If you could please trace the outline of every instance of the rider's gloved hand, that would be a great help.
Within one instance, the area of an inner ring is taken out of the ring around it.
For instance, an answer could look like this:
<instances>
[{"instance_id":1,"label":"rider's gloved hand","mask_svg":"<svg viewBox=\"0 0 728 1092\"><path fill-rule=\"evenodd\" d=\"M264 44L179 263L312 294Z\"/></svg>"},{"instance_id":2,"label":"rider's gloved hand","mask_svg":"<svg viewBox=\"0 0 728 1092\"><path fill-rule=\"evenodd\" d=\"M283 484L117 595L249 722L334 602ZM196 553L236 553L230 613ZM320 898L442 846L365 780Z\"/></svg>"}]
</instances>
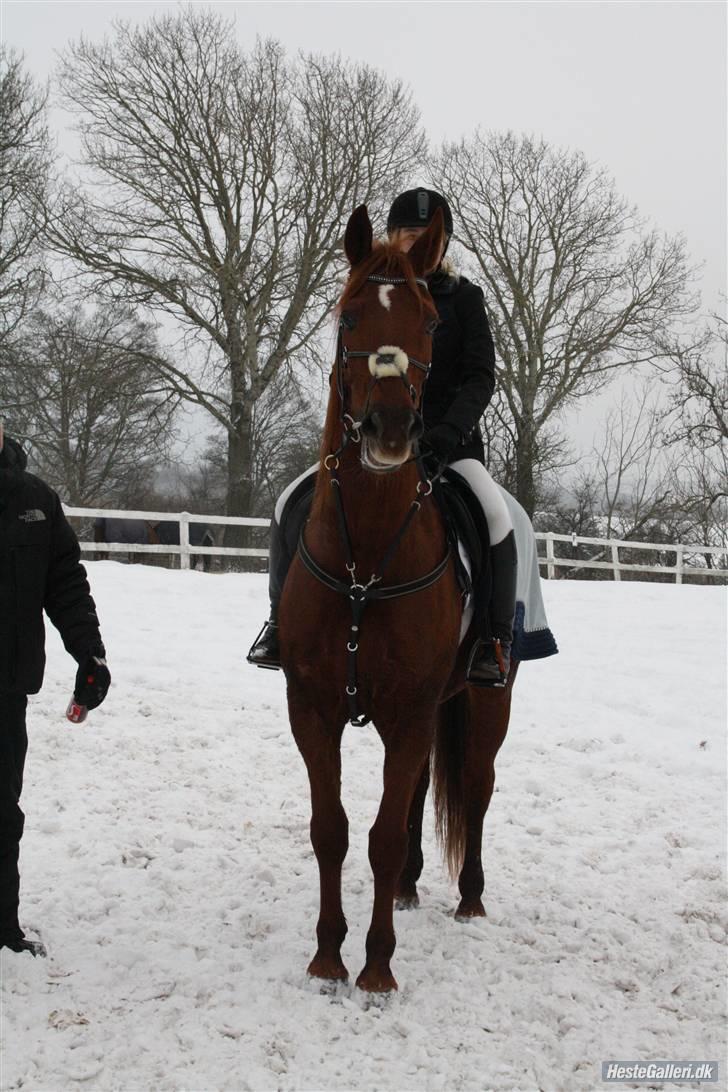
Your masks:
<instances>
[{"instance_id":1,"label":"rider's gloved hand","mask_svg":"<svg viewBox=\"0 0 728 1092\"><path fill-rule=\"evenodd\" d=\"M104 657L106 652L100 647L94 654L90 654L81 661L77 672L74 690L74 699L78 704L91 710L99 706L106 697L111 681L110 673Z\"/></svg>"},{"instance_id":2,"label":"rider's gloved hand","mask_svg":"<svg viewBox=\"0 0 728 1092\"><path fill-rule=\"evenodd\" d=\"M443 421L426 432L421 441L421 450L428 470L438 471L450 461L460 441L460 433L455 427Z\"/></svg>"}]
</instances>

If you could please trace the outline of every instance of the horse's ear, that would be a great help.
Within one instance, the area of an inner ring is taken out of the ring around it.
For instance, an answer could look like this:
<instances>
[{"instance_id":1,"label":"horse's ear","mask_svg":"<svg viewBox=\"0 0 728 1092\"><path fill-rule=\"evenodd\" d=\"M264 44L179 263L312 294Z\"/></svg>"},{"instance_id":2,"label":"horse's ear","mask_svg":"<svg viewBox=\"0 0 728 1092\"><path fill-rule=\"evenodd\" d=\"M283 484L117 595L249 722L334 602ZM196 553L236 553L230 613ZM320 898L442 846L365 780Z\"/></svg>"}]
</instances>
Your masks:
<instances>
[{"instance_id":1,"label":"horse's ear","mask_svg":"<svg viewBox=\"0 0 728 1092\"><path fill-rule=\"evenodd\" d=\"M437 208L425 232L418 238L409 251L408 255L416 275L423 276L432 272L437 266L445 236L444 216L441 208Z\"/></svg>"},{"instance_id":2,"label":"horse's ear","mask_svg":"<svg viewBox=\"0 0 728 1092\"><path fill-rule=\"evenodd\" d=\"M348 261L353 268L370 255L372 250L373 232L366 205L360 205L354 210L347 224L344 241L344 248Z\"/></svg>"}]
</instances>

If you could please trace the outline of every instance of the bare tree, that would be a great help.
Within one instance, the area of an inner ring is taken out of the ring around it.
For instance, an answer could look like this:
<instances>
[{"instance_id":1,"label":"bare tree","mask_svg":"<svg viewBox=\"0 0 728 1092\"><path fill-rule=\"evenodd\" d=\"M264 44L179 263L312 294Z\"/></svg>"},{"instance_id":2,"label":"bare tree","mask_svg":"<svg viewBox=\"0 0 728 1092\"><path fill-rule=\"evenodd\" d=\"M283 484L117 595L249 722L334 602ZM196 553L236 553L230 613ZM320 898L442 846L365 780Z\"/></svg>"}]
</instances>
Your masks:
<instances>
[{"instance_id":1,"label":"bare tree","mask_svg":"<svg viewBox=\"0 0 728 1092\"><path fill-rule=\"evenodd\" d=\"M287 370L279 374L256 405L254 424L254 512L261 515L268 514L286 485L318 461L325 405L312 394L311 389L305 392L299 379Z\"/></svg>"},{"instance_id":2,"label":"bare tree","mask_svg":"<svg viewBox=\"0 0 728 1092\"><path fill-rule=\"evenodd\" d=\"M534 522L535 529L588 537L602 537L604 528L601 512L602 504L602 491L593 468L581 468L568 491L560 490L558 494L554 491L553 498L548 510L542 513L537 513Z\"/></svg>"},{"instance_id":3,"label":"bare tree","mask_svg":"<svg viewBox=\"0 0 728 1092\"><path fill-rule=\"evenodd\" d=\"M664 341L664 354L668 364L663 369L666 382L673 387L671 399L675 420L671 433L671 441L684 441L693 447L702 450L723 451L728 443L728 320L714 314L710 321L697 338L690 344L676 338Z\"/></svg>"},{"instance_id":4,"label":"bare tree","mask_svg":"<svg viewBox=\"0 0 728 1092\"><path fill-rule=\"evenodd\" d=\"M677 504L677 482L673 463L664 444L665 413L646 384L633 395L623 394L618 407L607 414L601 446L594 449L593 475L599 487L604 536L625 539L638 539L643 537L645 529Z\"/></svg>"},{"instance_id":5,"label":"bare tree","mask_svg":"<svg viewBox=\"0 0 728 1092\"><path fill-rule=\"evenodd\" d=\"M671 423L667 433L667 442L683 447L678 480L683 534L699 538L701 544L723 546L726 542L728 515L728 321L715 314L690 344L677 337L665 340L666 363L662 371L670 390Z\"/></svg>"},{"instance_id":6,"label":"bare tree","mask_svg":"<svg viewBox=\"0 0 728 1092\"><path fill-rule=\"evenodd\" d=\"M46 121L46 95L24 71L21 58L0 43L0 366L8 363L4 356L11 336L30 306L37 298L44 279L42 236L52 160L52 152Z\"/></svg>"},{"instance_id":7,"label":"bare tree","mask_svg":"<svg viewBox=\"0 0 728 1092\"><path fill-rule=\"evenodd\" d=\"M486 464L497 481L509 492L516 496L518 488L518 461L519 449L517 428L510 410L509 403L503 391L497 386L485 417L483 430ZM538 509L547 507L559 492L565 471L574 465L577 461L568 438L564 434L560 422L553 421L543 426L537 436L532 449L532 461L535 514Z\"/></svg>"},{"instance_id":8,"label":"bare tree","mask_svg":"<svg viewBox=\"0 0 728 1092\"><path fill-rule=\"evenodd\" d=\"M248 55L237 45L234 26L213 13L192 7L177 15L158 16L139 28L118 22L113 41L99 46L82 39L69 50L61 69L61 83L71 107L78 113L86 167L95 171L95 182L56 221L52 235L54 247L77 260L100 288L131 303L147 305L177 318L204 359L197 370L185 360L159 362L164 381L181 397L206 409L228 436L227 513L248 515L252 504L254 408L278 373L315 347L316 338L338 292L336 260L346 217L359 201L380 207L423 154L424 141L409 93L370 68L330 57L302 56L290 63L276 41L259 42Z\"/></svg>"},{"instance_id":9,"label":"bare tree","mask_svg":"<svg viewBox=\"0 0 728 1092\"><path fill-rule=\"evenodd\" d=\"M687 291L689 273L682 239L659 238L619 196L608 176L588 163L582 154L559 151L530 137L478 132L471 139L444 145L432 163L433 180L453 204L456 237L465 249L484 289L497 352L502 364L498 380L508 404L516 445L516 496L531 515L536 503L536 468L539 437L566 407L600 389L620 369L659 359L661 338L670 326L695 306Z\"/></svg>"},{"instance_id":10,"label":"bare tree","mask_svg":"<svg viewBox=\"0 0 728 1092\"><path fill-rule=\"evenodd\" d=\"M677 483L678 502L675 514L675 540L688 544L693 543L721 548L726 552L720 563L711 555L697 555L696 560L710 568L717 564L725 568L728 556L728 460L725 444L720 449L709 451L690 446L681 462Z\"/></svg>"},{"instance_id":11,"label":"bare tree","mask_svg":"<svg viewBox=\"0 0 728 1092\"><path fill-rule=\"evenodd\" d=\"M32 469L49 481L68 504L94 506L111 502L136 507L138 491L144 486L169 438L173 404L156 394L157 372L149 363L158 357L153 331L122 307L106 305L87 317L77 308L51 313L37 312L24 323L4 385L3 401L9 429L30 443Z\"/></svg>"}]
</instances>

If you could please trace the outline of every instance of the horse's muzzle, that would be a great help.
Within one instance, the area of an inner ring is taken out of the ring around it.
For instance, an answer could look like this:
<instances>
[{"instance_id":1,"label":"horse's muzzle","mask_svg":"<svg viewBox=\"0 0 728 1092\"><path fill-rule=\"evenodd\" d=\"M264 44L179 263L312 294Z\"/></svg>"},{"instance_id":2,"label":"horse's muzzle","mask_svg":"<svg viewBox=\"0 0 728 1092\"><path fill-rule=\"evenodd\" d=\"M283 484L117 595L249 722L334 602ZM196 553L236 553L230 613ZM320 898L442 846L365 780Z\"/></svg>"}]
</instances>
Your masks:
<instances>
[{"instance_id":1,"label":"horse's muzzle","mask_svg":"<svg viewBox=\"0 0 728 1092\"><path fill-rule=\"evenodd\" d=\"M394 469L410 458L413 443L423 432L422 416L412 408L388 407L375 407L365 416L361 423L361 431L365 442L362 452L362 461L370 469Z\"/></svg>"}]
</instances>

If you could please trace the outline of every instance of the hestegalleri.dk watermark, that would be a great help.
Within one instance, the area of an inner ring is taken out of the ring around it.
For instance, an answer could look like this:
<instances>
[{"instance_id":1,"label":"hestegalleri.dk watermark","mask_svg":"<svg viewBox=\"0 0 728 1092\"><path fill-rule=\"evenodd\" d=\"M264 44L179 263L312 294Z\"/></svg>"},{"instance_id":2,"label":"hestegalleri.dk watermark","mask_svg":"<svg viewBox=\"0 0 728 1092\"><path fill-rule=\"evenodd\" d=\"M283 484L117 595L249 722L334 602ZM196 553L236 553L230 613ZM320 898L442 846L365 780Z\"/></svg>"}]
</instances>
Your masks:
<instances>
[{"instance_id":1,"label":"hestegalleri.dk watermark","mask_svg":"<svg viewBox=\"0 0 728 1092\"><path fill-rule=\"evenodd\" d=\"M717 1061L657 1061L649 1062L627 1061L602 1061L602 1081L611 1083L661 1080L671 1082L698 1081L717 1082L719 1065Z\"/></svg>"}]
</instances>

